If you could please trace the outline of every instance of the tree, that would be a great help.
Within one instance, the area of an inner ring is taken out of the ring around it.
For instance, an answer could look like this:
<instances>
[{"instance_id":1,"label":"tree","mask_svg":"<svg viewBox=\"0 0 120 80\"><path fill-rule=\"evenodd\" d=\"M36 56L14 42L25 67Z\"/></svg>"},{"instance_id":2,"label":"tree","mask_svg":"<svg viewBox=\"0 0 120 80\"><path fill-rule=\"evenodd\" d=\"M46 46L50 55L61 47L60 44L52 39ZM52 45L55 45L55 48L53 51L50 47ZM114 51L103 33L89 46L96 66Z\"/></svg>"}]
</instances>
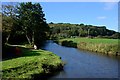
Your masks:
<instances>
[{"instance_id":1,"label":"tree","mask_svg":"<svg viewBox=\"0 0 120 80\"><path fill-rule=\"evenodd\" d=\"M111 36L115 39L120 39L120 33L116 33Z\"/></svg>"},{"instance_id":2,"label":"tree","mask_svg":"<svg viewBox=\"0 0 120 80\"><path fill-rule=\"evenodd\" d=\"M52 22L48 23L51 24L55 24Z\"/></svg>"},{"instance_id":3,"label":"tree","mask_svg":"<svg viewBox=\"0 0 120 80\"><path fill-rule=\"evenodd\" d=\"M91 37L95 37L100 36L98 37L102 36L100 37L108 36L108 38L116 38L118 34L114 34L116 33L117 33L117 32L110 30L106 29L106 26L98 26L90 25L78 24L80 25L75 24L63 23L52 23L54 24L49 23L49 25L51 28L51 36L55 36L56 38L60 38L58 37L63 38L68 38L73 36L78 37L87 37L87 36Z\"/></svg>"},{"instance_id":4,"label":"tree","mask_svg":"<svg viewBox=\"0 0 120 80\"><path fill-rule=\"evenodd\" d=\"M83 22L82 24L81 22L80 26L84 26Z\"/></svg>"},{"instance_id":5,"label":"tree","mask_svg":"<svg viewBox=\"0 0 120 80\"><path fill-rule=\"evenodd\" d=\"M2 5L2 30L4 38L3 36L4 39L2 40L7 43L8 43L8 41L12 33L13 31L14 33L13 29L14 30L15 19L15 15L16 7L13 5L7 4L9 5Z\"/></svg>"},{"instance_id":6,"label":"tree","mask_svg":"<svg viewBox=\"0 0 120 80\"><path fill-rule=\"evenodd\" d=\"M29 43L29 44L34 45L35 43L38 47L45 41L46 37L47 34L49 30L49 26L47 24L45 20L46 20L44 17L45 15L42 10L42 8L39 3L32 4L31 2L26 2L28 3L20 3L20 6L19 4L17 15L18 13L17 17L19 22L19 26L20 24L26 36Z\"/></svg>"}]
</instances>

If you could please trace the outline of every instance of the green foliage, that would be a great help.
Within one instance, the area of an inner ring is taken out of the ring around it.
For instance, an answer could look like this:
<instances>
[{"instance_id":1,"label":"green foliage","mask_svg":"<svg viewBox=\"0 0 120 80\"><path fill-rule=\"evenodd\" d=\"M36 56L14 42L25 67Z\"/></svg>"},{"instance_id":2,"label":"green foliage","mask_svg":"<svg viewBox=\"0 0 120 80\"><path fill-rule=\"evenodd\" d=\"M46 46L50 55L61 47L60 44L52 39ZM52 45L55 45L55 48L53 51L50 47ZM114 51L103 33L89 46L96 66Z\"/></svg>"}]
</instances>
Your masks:
<instances>
[{"instance_id":1,"label":"green foliage","mask_svg":"<svg viewBox=\"0 0 120 80\"><path fill-rule=\"evenodd\" d=\"M29 43L31 44L35 44L39 47L46 39L48 37L46 37L48 30L49 32L49 27L46 22L44 16L45 16L42 10L42 8L40 4L38 3L33 4L30 2L26 2L28 3L20 3L20 6L18 8L18 14L17 12L18 16L18 19L20 23L19 23L24 31L27 37Z\"/></svg>"},{"instance_id":2,"label":"green foliage","mask_svg":"<svg viewBox=\"0 0 120 80\"><path fill-rule=\"evenodd\" d=\"M36 78L36 75L40 74L39 75L41 79L42 75L48 74L53 72L56 71L61 70L63 66L63 62L59 59L61 58L57 56L51 52L42 50L32 50L22 47L18 47L22 50L21 57L15 58L8 60L7 60L0 62L1 64L2 62L2 69L3 75L2 77L6 79L10 79L10 78L14 79L18 78L23 79L23 78L32 79Z\"/></svg>"},{"instance_id":3,"label":"green foliage","mask_svg":"<svg viewBox=\"0 0 120 80\"><path fill-rule=\"evenodd\" d=\"M78 37L102 37L111 38L118 39L118 37L116 36L120 35L120 33L110 30L106 29L106 27L104 26L100 26L86 25L82 24L78 25L80 24L76 24L62 23L51 23L53 24L50 23L49 25L51 29L51 38L53 36L58 38L59 39L63 38Z\"/></svg>"},{"instance_id":4,"label":"green foliage","mask_svg":"<svg viewBox=\"0 0 120 80\"><path fill-rule=\"evenodd\" d=\"M8 5L10 4L6 5L2 5L2 25L3 39L4 42L3 43L4 46L4 43L8 43L9 37L10 39L11 33L12 35L15 30L15 22L16 18L15 15L16 7L13 5Z\"/></svg>"},{"instance_id":5,"label":"green foliage","mask_svg":"<svg viewBox=\"0 0 120 80\"><path fill-rule=\"evenodd\" d=\"M76 48L77 47L77 43L72 42L74 41L70 41L64 40L66 41L62 41L61 44L63 46L71 47L75 47Z\"/></svg>"},{"instance_id":6,"label":"green foliage","mask_svg":"<svg viewBox=\"0 0 120 80\"><path fill-rule=\"evenodd\" d=\"M21 43L24 41L26 42L27 40L29 43L30 44L36 44L38 47L38 49L40 45L44 43L44 42L49 36L49 27L46 22L46 19L44 18L45 14L43 13L41 5L38 3L33 4L32 2L28 2L24 3L21 3L13 5L5 4L4 4L2 9L3 19L2 24L3 22L3 37L4 43L11 43L13 44L20 43L20 42L16 42L19 41L18 38L20 39L21 37L21 39L23 38L23 40L21 40ZM22 37L26 37L26 39ZM14 43L15 42L17 43Z\"/></svg>"}]
</instances>

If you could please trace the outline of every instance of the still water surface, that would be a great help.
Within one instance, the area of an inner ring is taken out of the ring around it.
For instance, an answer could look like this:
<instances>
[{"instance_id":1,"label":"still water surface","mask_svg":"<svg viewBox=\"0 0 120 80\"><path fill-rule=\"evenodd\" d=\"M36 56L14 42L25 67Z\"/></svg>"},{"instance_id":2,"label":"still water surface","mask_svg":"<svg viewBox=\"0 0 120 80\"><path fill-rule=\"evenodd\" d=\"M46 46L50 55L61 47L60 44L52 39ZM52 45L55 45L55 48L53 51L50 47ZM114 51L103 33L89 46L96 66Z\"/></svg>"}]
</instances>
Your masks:
<instances>
[{"instance_id":1,"label":"still water surface","mask_svg":"<svg viewBox=\"0 0 120 80\"><path fill-rule=\"evenodd\" d=\"M61 57L62 60L66 62L66 65L64 66L64 70L60 72L51 78L118 78L118 68L119 68L118 64L120 61L120 59L115 57L111 57L103 55L102 55L95 53L86 51L82 51L75 48L65 47L57 44L52 41L47 41L45 46L44 49L52 52Z\"/></svg>"}]
</instances>

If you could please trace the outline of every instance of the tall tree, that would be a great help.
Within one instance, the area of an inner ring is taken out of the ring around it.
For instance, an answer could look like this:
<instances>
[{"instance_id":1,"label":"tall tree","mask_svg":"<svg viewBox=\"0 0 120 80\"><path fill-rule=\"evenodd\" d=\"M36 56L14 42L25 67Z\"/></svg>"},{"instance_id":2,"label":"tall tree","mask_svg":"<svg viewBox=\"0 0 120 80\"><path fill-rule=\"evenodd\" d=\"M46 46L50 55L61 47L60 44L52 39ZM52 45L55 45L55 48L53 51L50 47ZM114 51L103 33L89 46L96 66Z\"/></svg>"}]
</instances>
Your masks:
<instances>
[{"instance_id":1,"label":"tall tree","mask_svg":"<svg viewBox=\"0 0 120 80\"><path fill-rule=\"evenodd\" d=\"M30 2L26 2L28 3L20 3L19 7L18 8L18 17L17 15L19 22L19 26L20 24L25 33L28 41L30 45L31 44L37 44L35 45L40 46L43 42L44 40L45 42L47 31L48 33L49 27L46 22L46 19L44 18L45 14L43 13L41 5L38 3L33 4Z\"/></svg>"},{"instance_id":2,"label":"tall tree","mask_svg":"<svg viewBox=\"0 0 120 80\"><path fill-rule=\"evenodd\" d=\"M16 8L15 5L11 5L9 4L7 5L2 5L2 29L4 37L5 38L6 38L5 42L9 42L8 41L13 30L14 29L15 17L16 13L15 15Z\"/></svg>"}]
</instances>

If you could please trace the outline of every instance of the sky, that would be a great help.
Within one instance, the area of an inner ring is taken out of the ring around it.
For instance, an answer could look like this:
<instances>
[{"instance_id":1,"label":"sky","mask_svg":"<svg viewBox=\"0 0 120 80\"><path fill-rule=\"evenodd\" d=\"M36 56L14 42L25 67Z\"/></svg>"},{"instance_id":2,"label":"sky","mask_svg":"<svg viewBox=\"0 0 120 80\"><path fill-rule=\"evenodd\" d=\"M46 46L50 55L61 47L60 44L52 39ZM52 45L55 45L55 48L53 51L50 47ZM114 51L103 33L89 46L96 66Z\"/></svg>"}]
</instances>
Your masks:
<instances>
[{"instance_id":1,"label":"sky","mask_svg":"<svg viewBox=\"0 0 120 80\"><path fill-rule=\"evenodd\" d=\"M27 1L36 2L119 2L119 0L0 0L3 2L29 2Z\"/></svg>"},{"instance_id":2,"label":"sky","mask_svg":"<svg viewBox=\"0 0 120 80\"><path fill-rule=\"evenodd\" d=\"M41 5L45 14L46 21L49 23L49 22L58 23L64 23L79 24L83 23L83 24L99 26L106 26L108 29L118 31L118 2L117 2L113 0L108 0L112 2L107 2L107 0L102 1L104 2L39 2Z\"/></svg>"},{"instance_id":3,"label":"sky","mask_svg":"<svg viewBox=\"0 0 120 80\"><path fill-rule=\"evenodd\" d=\"M107 3L103 2L42 2L40 3L42 7L45 14L45 19L46 17L48 24L49 22L58 23L66 23L79 24L83 23L85 24L92 25L105 26L109 29L111 29L117 31L118 29L118 4L116 3L111 2Z\"/></svg>"}]
</instances>

